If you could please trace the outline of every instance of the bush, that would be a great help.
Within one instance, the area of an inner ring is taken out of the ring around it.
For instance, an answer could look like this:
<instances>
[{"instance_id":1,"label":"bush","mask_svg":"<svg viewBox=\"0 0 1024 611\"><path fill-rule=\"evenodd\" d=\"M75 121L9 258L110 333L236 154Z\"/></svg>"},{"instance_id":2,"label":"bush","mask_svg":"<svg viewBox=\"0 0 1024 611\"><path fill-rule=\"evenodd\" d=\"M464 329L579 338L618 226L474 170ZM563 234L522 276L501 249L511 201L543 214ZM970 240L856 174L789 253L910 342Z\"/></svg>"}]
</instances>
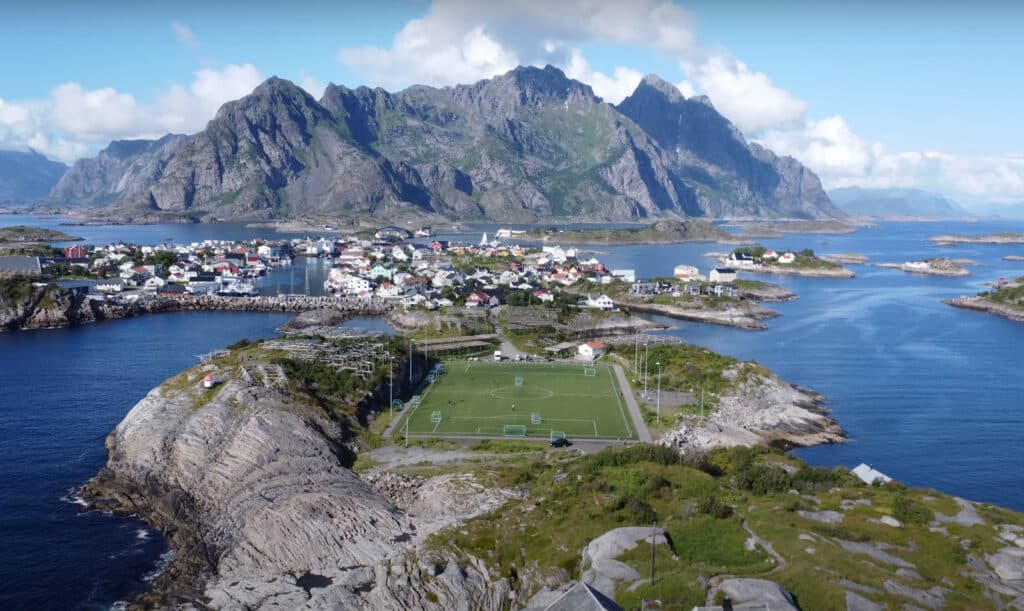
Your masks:
<instances>
[{"instance_id":1,"label":"bush","mask_svg":"<svg viewBox=\"0 0 1024 611\"><path fill-rule=\"evenodd\" d=\"M714 494L709 493L701 496L697 504L697 509L700 513L722 519L726 519L732 515L732 508L724 502L721 498Z\"/></svg>"},{"instance_id":2,"label":"bush","mask_svg":"<svg viewBox=\"0 0 1024 611\"><path fill-rule=\"evenodd\" d=\"M934 513L927 507L911 498L905 494L901 493L896 495L893 499L892 504L892 510L895 517L905 523L922 525L931 522L934 518Z\"/></svg>"},{"instance_id":3,"label":"bush","mask_svg":"<svg viewBox=\"0 0 1024 611\"><path fill-rule=\"evenodd\" d=\"M641 497L646 498L658 495L663 488L671 487L671 482L665 478L660 476L655 475L648 478L640 488L640 493Z\"/></svg>"},{"instance_id":4,"label":"bush","mask_svg":"<svg viewBox=\"0 0 1024 611\"><path fill-rule=\"evenodd\" d=\"M610 447L590 457L587 464L591 471L595 472L606 467L614 467L646 462L665 465L677 464L681 458L675 449L664 446L652 444L635 444L625 447Z\"/></svg>"},{"instance_id":5,"label":"bush","mask_svg":"<svg viewBox=\"0 0 1024 611\"><path fill-rule=\"evenodd\" d=\"M734 485L743 490L749 490L760 496L773 494L787 491L791 486L790 476L781 468L776 466L757 465L736 471L733 479Z\"/></svg>"},{"instance_id":6,"label":"bush","mask_svg":"<svg viewBox=\"0 0 1024 611\"><path fill-rule=\"evenodd\" d=\"M619 502L620 508L625 510L626 515L632 523L641 524L651 524L657 520L657 515L653 508L647 503L634 497L626 498L620 497Z\"/></svg>"}]
</instances>

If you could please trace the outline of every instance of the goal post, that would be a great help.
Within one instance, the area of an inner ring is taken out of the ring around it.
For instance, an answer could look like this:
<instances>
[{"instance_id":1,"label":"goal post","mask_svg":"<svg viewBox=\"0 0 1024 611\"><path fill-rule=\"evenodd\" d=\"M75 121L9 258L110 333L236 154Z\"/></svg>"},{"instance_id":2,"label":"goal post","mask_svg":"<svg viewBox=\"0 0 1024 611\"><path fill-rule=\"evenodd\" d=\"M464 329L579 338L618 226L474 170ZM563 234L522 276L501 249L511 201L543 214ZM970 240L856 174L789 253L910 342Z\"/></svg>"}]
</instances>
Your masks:
<instances>
[{"instance_id":1,"label":"goal post","mask_svg":"<svg viewBox=\"0 0 1024 611\"><path fill-rule=\"evenodd\" d=\"M503 426L503 437L525 437L527 434L527 429L526 425L511 425L507 424Z\"/></svg>"},{"instance_id":2,"label":"goal post","mask_svg":"<svg viewBox=\"0 0 1024 611\"><path fill-rule=\"evenodd\" d=\"M564 431L559 431L551 430L549 440L553 441L557 439L565 439L566 435Z\"/></svg>"},{"instance_id":3,"label":"goal post","mask_svg":"<svg viewBox=\"0 0 1024 611\"><path fill-rule=\"evenodd\" d=\"M442 420L442 414L440 410L434 410L431 414L431 423L440 423Z\"/></svg>"},{"instance_id":4,"label":"goal post","mask_svg":"<svg viewBox=\"0 0 1024 611\"><path fill-rule=\"evenodd\" d=\"M597 373L597 368L592 366L584 366L584 375L587 377L596 377Z\"/></svg>"},{"instance_id":5,"label":"goal post","mask_svg":"<svg viewBox=\"0 0 1024 611\"><path fill-rule=\"evenodd\" d=\"M531 415L531 424L541 424L542 422L542 417L540 413L536 412L532 412Z\"/></svg>"},{"instance_id":6,"label":"goal post","mask_svg":"<svg viewBox=\"0 0 1024 611\"><path fill-rule=\"evenodd\" d=\"M522 376L516 376L515 379L515 386L520 387L524 385L524 377Z\"/></svg>"}]
</instances>

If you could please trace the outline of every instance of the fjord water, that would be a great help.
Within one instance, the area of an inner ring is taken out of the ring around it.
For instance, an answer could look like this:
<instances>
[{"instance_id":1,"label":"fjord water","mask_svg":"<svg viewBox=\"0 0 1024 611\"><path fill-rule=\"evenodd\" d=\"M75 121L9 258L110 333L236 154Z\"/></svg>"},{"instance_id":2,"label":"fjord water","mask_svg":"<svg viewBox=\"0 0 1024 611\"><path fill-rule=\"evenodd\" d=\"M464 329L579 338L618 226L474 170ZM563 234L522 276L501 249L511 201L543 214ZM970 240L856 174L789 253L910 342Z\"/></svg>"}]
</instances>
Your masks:
<instances>
[{"instance_id":1,"label":"fjord water","mask_svg":"<svg viewBox=\"0 0 1024 611\"><path fill-rule=\"evenodd\" d=\"M195 355L222 347L243 338L269 337L290 317L284 314L170 313L74 328L0 334L0 527L0 609L108 609L114 602L146 589L166 544L140 521L85 510L75 499L75 491L100 469L108 458L103 440L135 403L162 380L196 363Z\"/></svg>"},{"instance_id":2,"label":"fjord water","mask_svg":"<svg viewBox=\"0 0 1024 611\"><path fill-rule=\"evenodd\" d=\"M674 327L667 332L738 358L758 360L789 381L827 394L834 416L850 434L850 444L804 449L796 453L813 463L854 465L864 461L905 482L1024 510L1024 377L1020 372L1024 325L943 305L941 299L977 293L983 281L1024 275L1024 265L1001 260L1006 254L1024 255L1024 246L966 245L948 249L931 244L926 237L944 233L983 233L1024 230L1019 222L888 223L847 235L797 235L757 241L773 248L812 248L819 253L857 252L871 257L871 262L898 262L936 256L971 258L982 263L968 279L921 276L866 265L850 266L859 275L850 281L749 275L786 286L801 296L796 302L768 305L783 314L758 332L661 319ZM103 608L144 588L166 544L139 521L82 511L69 493L89 479L107 460L103 440L137 400L167 377L195 363L195 355L242 339L271 336L286 315L222 313L183 313L156 315L67 329L0 334L0 584L0 608ZM729 245L707 244L583 247L613 268L633 268L640 277L671 275L676 264L693 264L706 271L714 262L703 253L729 250ZM93 243L116 241L140 243L283 236L239 225L159 225L155 226L60 227ZM277 270L258 281L264 292L320 292L327 266L298 259L296 267ZM58 227L61 218L9 217L0 221ZM476 232L443 237L476 242L489 225ZM362 326L382 329L378 320Z\"/></svg>"}]
</instances>

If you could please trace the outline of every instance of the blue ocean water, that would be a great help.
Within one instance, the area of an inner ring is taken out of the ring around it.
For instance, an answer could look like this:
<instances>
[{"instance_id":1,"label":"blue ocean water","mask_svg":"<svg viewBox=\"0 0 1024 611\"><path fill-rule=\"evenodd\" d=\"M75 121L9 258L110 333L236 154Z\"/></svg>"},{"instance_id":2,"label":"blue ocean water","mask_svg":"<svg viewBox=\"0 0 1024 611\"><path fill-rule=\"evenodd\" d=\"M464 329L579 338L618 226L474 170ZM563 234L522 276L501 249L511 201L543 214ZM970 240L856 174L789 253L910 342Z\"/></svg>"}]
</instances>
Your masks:
<instances>
[{"instance_id":1,"label":"blue ocean water","mask_svg":"<svg viewBox=\"0 0 1024 611\"><path fill-rule=\"evenodd\" d=\"M872 262L897 262L935 256L967 257L981 263L967 279L919 276L868 265L850 266L859 276L849 281L751 275L786 286L801 296L796 302L769 305L781 313L763 332L670 321L671 333L727 354L764 363L789 381L826 393L834 416L851 435L849 444L799 450L798 455L818 465L869 463L902 481L1024 510L1024 381L1020 373L1020 346L1024 345L1024 325L943 305L941 299L977 293L984 281L1024 275L1024 264L1003 261L1005 254L1024 255L1024 246L964 245L948 249L928 243L927 236L950 232L977 233L1024 230L1020 223L886 223L848 235L797 235L759 241L772 248L812 248L819 253L857 252L871 257ZM0 608L103 608L146 587L145 577L156 569L166 544L139 521L82 511L70 494L102 466L107 456L102 441L136 401L159 382L195 362L194 355L243 339L269 336L287 317L279 314L183 313L157 315L70 329L0 334L0 585ZM661 246L586 247L611 267L636 269L638 276L670 275L674 266L685 262L705 270L713 263L703 253L729 249L716 243ZM146 243L224 238L276 237L272 232L235 225L161 225L63 228L95 242L119 241ZM297 261L296 267L277 270L258 281L264 292L319 292L327 267L317 261ZM61 218L7 217L0 222L60 227ZM451 238L476 242L487 226ZM353 322L353 326L379 330L387 326L374 320Z\"/></svg>"},{"instance_id":2,"label":"blue ocean water","mask_svg":"<svg viewBox=\"0 0 1024 611\"><path fill-rule=\"evenodd\" d=\"M113 602L145 589L167 545L141 521L87 511L74 501L75 491L104 465L107 456L104 440L137 400L166 378L197 362L195 355L228 345L242 338L270 337L290 317L282 314L171 313L65 329L0 334L0 584L0 609L109 609Z\"/></svg>"}]
</instances>

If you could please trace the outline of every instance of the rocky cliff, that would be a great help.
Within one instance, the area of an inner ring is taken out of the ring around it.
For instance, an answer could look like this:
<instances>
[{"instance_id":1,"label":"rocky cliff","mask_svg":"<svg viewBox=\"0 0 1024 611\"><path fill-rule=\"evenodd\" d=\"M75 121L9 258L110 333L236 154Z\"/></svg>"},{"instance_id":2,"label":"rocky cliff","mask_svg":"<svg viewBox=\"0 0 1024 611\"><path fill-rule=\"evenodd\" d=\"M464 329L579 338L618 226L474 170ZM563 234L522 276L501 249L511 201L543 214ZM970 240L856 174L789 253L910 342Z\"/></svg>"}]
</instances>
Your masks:
<instances>
[{"instance_id":1,"label":"rocky cliff","mask_svg":"<svg viewBox=\"0 0 1024 611\"><path fill-rule=\"evenodd\" d=\"M406 493L406 510L349 470L348 431L343 418L329 417L277 367L259 359L258 348L248 348L244 354L232 353L168 380L138 403L107 439L109 463L83 491L97 507L138 514L167 535L177 555L154 585L154 591L137 604L163 606L179 604L218 608L499 609L509 594L506 580L493 580L481 566L423 549L422 540L435 530L501 504L500 494L460 482L429 480ZM203 389L202 378L209 373L218 381L214 389Z\"/></svg>"},{"instance_id":2,"label":"rocky cliff","mask_svg":"<svg viewBox=\"0 0 1024 611\"><path fill-rule=\"evenodd\" d=\"M542 69L522 67L489 80L447 88L417 86L398 92L330 85L319 102L288 81L272 77L243 99L226 104L203 131L189 137L169 136L154 142L115 142L95 158L78 161L50 194L52 202L64 205L116 203L116 217L139 220L158 215L194 218L367 217L379 214L524 221L547 219L629 220L657 217L775 217L828 218L843 214L832 206L814 174L792 158L781 158L744 140L741 134L703 98L685 99L675 88L652 76L617 108L602 101L590 88L550 66Z\"/></svg>"}]
</instances>

